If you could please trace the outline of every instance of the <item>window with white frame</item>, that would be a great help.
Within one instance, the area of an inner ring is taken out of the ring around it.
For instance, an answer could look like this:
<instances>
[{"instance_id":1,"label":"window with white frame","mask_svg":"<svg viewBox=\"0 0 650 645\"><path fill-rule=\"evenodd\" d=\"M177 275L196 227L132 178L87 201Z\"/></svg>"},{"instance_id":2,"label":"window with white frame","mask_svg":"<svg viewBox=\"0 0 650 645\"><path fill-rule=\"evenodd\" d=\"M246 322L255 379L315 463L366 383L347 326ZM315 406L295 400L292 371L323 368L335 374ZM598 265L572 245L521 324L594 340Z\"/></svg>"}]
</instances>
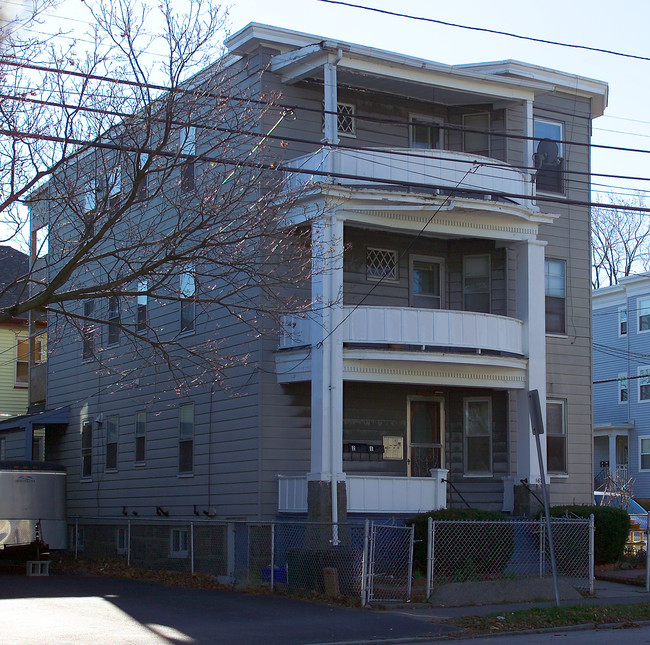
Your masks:
<instances>
[{"instance_id":1,"label":"window with white frame","mask_svg":"<svg viewBox=\"0 0 650 645\"><path fill-rule=\"evenodd\" d=\"M366 278L371 281L381 280L394 282L398 280L398 254L396 250L368 247L366 251Z\"/></svg>"},{"instance_id":2,"label":"window with white frame","mask_svg":"<svg viewBox=\"0 0 650 645\"><path fill-rule=\"evenodd\" d=\"M490 475L492 471L492 403L489 397L464 398L465 471L466 475Z\"/></svg>"},{"instance_id":3,"label":"window with white frame","mask_svg":"<svg viewBox=\"0 0 650 645\"><path fill-rule=\"evenodd\" d=\"M136 315L136 331L141 332L146 331L148 322L148 281L146 279L138 281L138 289Z\"/></svg>"},{"instance_id":4,"label":"window with white frame","mask_svg":"<svg viewBox=\"0 0 650 645\"><path fill-rule=\"evenodd\" d=\"M539 119L535 119L534 124L534 164L537 169L536 180L536 191L560 194L565 192L563 175L564 167L564 129L562 123Z\"/></svg>"},{"instance_id":5,"label":"window with white frame","mask_svg":"<svg viewBox=\"0 0 650 645\"><path fill-rule=\"evenodd\" d=\"M179 474L188 474L193 472L193 454L194 432L194 404L190 403L185 405L179 406Z\"/></svg>"},{"instance_id":6,"label":"window with white frame","mask_svg":"<svg viewBox=\"0 0 650 645\"><path fill-rule=\"evenodd\" d=\"M95 349L94 345L95 339L95 322L87 319L93 317L94 313L94 300L90 299L83 302L83 315L85 319L82 323L82 328L81 332L82 338L82 360L89 360L94 357Z\"/></svg>"},{"instance_id":7,"label":"window with white frame","mask_svg":"<svg viewBox=\"0 0 650 645\"><path fill-rule=\"evenodd\" d=\"M490 313L490 255L477 255L475 256L464 256L463 261L463 288L464 310L468 311Z\"/></svg>"},{"instance_id":8,"label":"window with white frame","mask_svg":"<svg viewBox=\"0 0 650 645\"><path fill-rule=\"evenodd\" d=\"M442 308L444 304L443 291L444 278L443 273L443 259L425 256L411 255L409 259L410 279L410 306L437 309Z\"/></svg>"},{"instance_id":9,"label":"window with white frame","mask_svg":"<svg viewBox=\"0 0 650 645\"><path fill-rule=\"evenodd\" d=\"M109 346L118 344L120 341L120 324L121 320L120 299L118 296L110 296L108 299L108 312L107 316L108 324L107 337L108 335L107 343Z\"/></svg>"},{"instance_id":10,"label":"window with white frame","mask_svg":"<svg viewBox=\"0 0 650 645\"><path fill-rule=\"evenodd\" d=\"M490 115L487 111L482 113L466 114L462 115L463 135L463 151L484 156L490 156Z\"/></svg>"},{"instance_id":11,"label":"window with white frame","mask_svg":"<svg viewBox=\"0 0 650 645\"><path fill-rule=\"evenodd\" d=\"M182 192L191 192L195 187L195 163L194 158L196 154L196 128L192 126L183 128L180 132L180 154L183 156L179 159L181 175L181 188Z\"/></svg>"},{"instance_id":12,"label":"window with white frame","mask_svg":"<svg viewBox=\"0 0 650 645\"><path fill-rule=\"evenodd\" d=\"M409 144L411 148L420 149L442 149L444 146L442 120L419 115L410 115L409 132Z\"/></svg>"},{"instance_id":13,"label":"window with white frame","mask_svg":"<svg viewBox=\"0 0 650 645\"><path fill-rule=\"evenodd\" d=\"M189 532L187 528L171 528L170 537L170 557L187 557L189 553Z\"/></svg>"},{"instance_id":14,"label":"window with white frame","mask_svg":"<svg viewBox=\"0 0 650 645\"><path fill-rule=\"evenodd\" d=\"M622 307L624 308L619 308L618 313L618 330L619 336L627 335L628 324L627 317L627 307Z\"/></svg>"},{"instance_id":15,"label":"window with white frame","mask_svg":"<svg viewBox=\"0 0 650 645\"><path fill-rule=\"evenodd\" d=\"M546 333L553 334L566 334L566 260L545 259L545 301Z\"/></svg>"},{"instance_id":16,"label":"window with white frame","mask_svg":"<svg viewBox=\"0 0 650 645\"><path fill-rule=\"evenodd\" d=\"M627 373L619 373L618 378L618 397L619 403L623 403L627 402L629 398L628 383Z\"/></svg>"},{"instance_id":17,"label":"window with white frame","mask_svg":"<svg viewBox=\"0 0 650 645\"><path fill-rule=\"evenodd\" d=\"M105 463L105 470L109 471L117 469L118 455L119 420L119 415L108 415L105 422L106 430Z\"/></svg>"},{"instance_id":18,"label":"window with white frame","mask_svg":"<svg viewBox=\"0 0 650 645\"><path fill-rule=\"evenodd\" d=\"M639 402L650 401L650 367L639 367L638 372Z\"/></svg>"},{"instance_id":19,"label":"window with white frame","mask_svg":"<svg viewBox=\"0 0 650 645\"><path fill-rule=\"evenodd\" d=\"M15 379L14 383L16 387L28 387L29 383L29 339L26 337L16 337L16 351L15 374Z\"/></svg>"},{"instance_id":20,"label":"window with white frame","mask_svg":"<svg viewBox=\"0 0 650 645\"><path fill-rule=\"evenodd\" d=\"M81 437L81 478L90 478L92 475L92 458L93 436L93 422L90 420L86 420L82 422Z\"/></svg>"},{"instance_id":21,"label":"window with white frame","mask_svg":"<svg viewBox=\"0 0 650 645\"><path fill-rule=\"evenodd\" d=\"M347 103L337 103L337 133L342 136L355 137L356 133L355 105Z\"/></svg>"},{"instance_id":22,"label":"window with white frame","mask_svg":"<svg viewBox=\"0 0 650 645\"><path fill-rule=\"evenodd\" d=\"M136 411L135 420L135 462L140 464L145 461L146 453L146 410Z\"/></svg>"},{"instance_id":23,"label":"window with white frame","mask_svg":"<svg viewBox=\"0 0 650 645\"><path fill-rule=\"evenodd\" d=\"M650 470L650 437L639 437L639 470Z\"/></svg>"},{"instance_id":24,"label":"window with white frame","mask_svg":"<svg viewBox=\"0 0 650 645\"><path fill-rule=\"evenodd\" d=\"M195 299L196 293L196 281L194 265L190 264L180 275L180 283L179 287L180 295L180 329L181 333L194 331L195 327L196 303Z\"/></svg>"},{"instance_id":25,"label":"window with white frame","mask_svg":"<svg viewBox=\"0 0 650 645\"><path fill-rule=\"evenodd\" d=\"M129 548L128 531L127 527L116 527L116 552L119 554L126 554Z\"/></svg>"},{"instance_id":26,"label":"window with white frame","mask_svg":"<svg viewBox=\"0 0 650 645\"><path fill-rule=\"evenodd\" d=\"M638 331L641 332L650 330L650 298L639 298L637 302L638 322Z\"/></svg>"},{"instance_id":27,"label":"window with white frame","mask_svg":"<svg viewBox=\"0 0 650 645\"><path fill-rule=\"evenodd\" d=\"M565 401L561 400L547 400L546 409L547 464L547 472L553 474L567 474L567 449L566 416Z\"/></svg>"}]
</instances>

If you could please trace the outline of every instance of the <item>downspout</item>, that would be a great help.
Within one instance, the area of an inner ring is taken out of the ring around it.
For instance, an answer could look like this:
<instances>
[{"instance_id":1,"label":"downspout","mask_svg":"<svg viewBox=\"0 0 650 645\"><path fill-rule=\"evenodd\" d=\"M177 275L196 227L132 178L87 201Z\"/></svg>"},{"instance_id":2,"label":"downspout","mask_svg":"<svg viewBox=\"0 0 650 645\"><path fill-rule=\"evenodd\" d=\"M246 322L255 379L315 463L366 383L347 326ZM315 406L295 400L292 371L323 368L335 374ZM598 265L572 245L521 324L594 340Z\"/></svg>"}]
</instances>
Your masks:
<instances>
[{"instance_id":1,"label":"downspout","mask_svg":"<svg viewBox=\"0 0 650 645\"><path fill-rule=\"evenodd\" d=\"M337 66L343 55L342 49L338 48L335 59L324 64L324 107L325 111L324 122L325 126L323 143L327 146L339 143L338 132ZM332 545L336 547L339 543L338 526L338 483L335 472L335 457L337 446L335 446L335 435L330 424L330 443L331 509L332 533ZM335 399L332 395L332 353L333 343L330 343L330 351L328 351L324 361L325 380L328 384L330 415L330 421L339 415L332 415ZM327 291L329 326L327 333L332 334L334 329L332 322L332 308L333 297L331 268L327 277ZM326 168L329 174L334 171L334 158L330 147L327 153ZM328 248L332 248L333 221L329 221ZM328 181L333 181L330 175Z\"/></svg>"}]
</instances>

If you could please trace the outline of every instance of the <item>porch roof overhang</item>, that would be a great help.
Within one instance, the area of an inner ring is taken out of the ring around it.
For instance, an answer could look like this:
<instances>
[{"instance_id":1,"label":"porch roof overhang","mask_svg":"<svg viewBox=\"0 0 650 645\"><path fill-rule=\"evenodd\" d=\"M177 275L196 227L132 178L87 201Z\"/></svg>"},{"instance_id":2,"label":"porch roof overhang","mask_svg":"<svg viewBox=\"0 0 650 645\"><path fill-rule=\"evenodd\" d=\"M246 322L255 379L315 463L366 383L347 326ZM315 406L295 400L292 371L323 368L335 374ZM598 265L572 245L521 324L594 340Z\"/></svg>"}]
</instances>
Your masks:
<instances>
[{"instance_id":1,"label":"porch roof overhang","mask_svg":"<svg viewBox=\"0 0 650 645\"><path fill-rule=\"evenodd\" d=\"M323 79L323 64L336 62L339 84L430 100L432 87L436 87L436 101L450 105L502 100L534 100L535 94L561 91L588 97L592 102L592 117L601 115L607 103L607 83L513 60L463 65L450 65L342 41L328 40L318 36L256 23L251 23L225 41L231 54L242 55L250 53L260 46L266 46L280 52L271 58L270 70L279 74L284 83L296 83L305 78Z\"/></svg>"},{"instance_id":2,"label":"porch roof overhang","mask_svg":"<svg viewBox=\"0 0 650 645\"><path fill-rule=\"evenodd\" d=\"M296 225L311 219L318 212L330 213L336 211L337 217L350 225L355 224L389 230L401 229L405 232L416 232L420 234L425 228L427 234L475 237L519 241L537 239L539 224L552 224L560 215L556 213L546 213L517 204L491 200L380 189L373 187L345 186L320 182L301 194L287 215L287 220Z\"/></svg>"},{"instance_id":3,"label":"porch roof overhang","mask_svg":"<svg viewBox=\"0 0 650 645\"><path fill-rule=\"evenodd\" d=\"M70 411L69 407L62 407L57 409L47 410L42 412L17 416L0 421L0 432L22 430L36 426L66 426L69 422Z\"/></svg>"},{"instance_id":4,"label":"porch roof overhang","mask_svg":"<svg viewBox=\"0 0 650 645\"><path fill-rule=\"evenodd\" d=\"M627 421L629 422L616 423L594 424L593 431L594 436L601 436L615 434L628 435L630 431L634 430L635 426L634 421Z\"/></svg>"}]
</instances>

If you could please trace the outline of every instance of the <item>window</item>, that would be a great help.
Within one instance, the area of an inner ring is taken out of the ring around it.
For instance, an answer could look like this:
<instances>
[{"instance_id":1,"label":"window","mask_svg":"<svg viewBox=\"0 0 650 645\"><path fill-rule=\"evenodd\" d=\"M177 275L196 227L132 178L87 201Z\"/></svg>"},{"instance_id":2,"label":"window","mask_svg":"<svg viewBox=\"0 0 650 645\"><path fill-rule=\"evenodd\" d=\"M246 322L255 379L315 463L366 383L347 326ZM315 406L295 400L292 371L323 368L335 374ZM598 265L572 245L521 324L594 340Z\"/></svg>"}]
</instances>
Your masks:
<instances>
[{"instance_id":1,"label":"window","mask_svg":"<svg viewBox=\"0 0 650 645\"><path fill-rule=\"evenodd\" d=\"M442 121L429 118L425 116L411 115L409 128L410 144L410 148L421 149L440 149L444 148L443 137Z\"/></svg>"},{"instance_id":2,"label":"window","mask_svg":"<svg viewBox=\"0 0 650 645\"><path fill-rule=\"evenodd\" d=\"M547 469L549 473L562 474L567 474L567 444L565 410L565 402L548 400L546 406L547 462Z\"/></svg>"},{"instance_id":3,"label":"window","mask_svg":"<svg viewBox=\"0 0 650 645\"><path fill-rule=\"evenodd\" d=\"M619 308L618 313L619 336L627 335L627 308Z\"/></svg>"},{"instance_id":4,"label":"window","mask_svg":"<svg viewBox=\"0 0 650 645\"><path fill-rule=\"evenodd\" d=\"M41 427L41 428L33 428L32 449L32 459L38 461L45 461L45 428Z\"/></svg>"},{"instance_id":5,"label":"window","mask_svg":"<svg viewBox=\"0 0 650 645\"><path fill-rule=\"evenodd\" d=\"M146 411L137 411L135 417L135 463L142 463L145 461L146 449Z\"/></svg>"},{"instance_id":6,"label":"window","mask_svg":"<svg viewBox=\"0 0 650 645\"><path fill-rule=\"evenodd\" d=\"M490 313L490 255L482 255L480 256L465 256L463 259L463 286L464 308L467 311Z\"/></svg>"},{"instance_id":7,"label":"window","mask_svg":"<svg viewBox=\"0 0 650 645\"><path fill-rule=\"evenodd\" d=\"M94 343L95 329L94 322L87 319L93 317L94 311L94 300L85 300L83 306L83 314L84 318L82 326L82 356L83 360L91 360L94 356Z\"/></svg>"},{"instance_id":8,"label":"window","mask_svg":"<svg viewBox=\"0 0 650 645\"><path fill-rule=\"evenodd\" d=\"M116 532L116 552L119 554L127 554L129 546L128 532L127 527L117 527Z\"/></svg>"},{"instance_id":9,"label":"window","mask_svg":"<svg viewBox=\"0 0 650 645\"><path fill-rule=\"evenodd\" d=\"M195 163L194 159L188 159L187 156L194 157L196 154L196 128L192 126L181 129L180 136L180 154L182 155L178 162L181 164L181 188L182 192L189 192L195 189Z\"/></svg>"},{"instance_id":10,"label":"window","mask_svg":"<svg viewBox=\"0 0 650 645\"><path fill-rule=\"evenodd\" d=\"M546 332L552 334L566 334L566 262L563 260L555 260L547 259L545 262L545 299L546 321Z\"/></svg>"},{"instance_id":11,"label":"window","mask_svg":"<svg viewBox=\"0 0 650 645\"><path fill-rule=\"evenodd\" d=\"M638 328L639 332L646 331L650 330L650 298L641 298L637 300L638 320Z\"/></svg>"},{"instance_id":12,"label":"window","mask_svg":"<svg viewBox=\"0 0 650 645\"><path fill-rule=\"evenodd\" d=\"M27 387L29 384L29 338L17 337L16 342L15 387Z\"/></svg>"},{"instance_id":13,"label":"window","mask_svg":"<svg viewBox=\"0 0 650 645\"><path fill-rule=\"evenodd\" d=\"M144 175L143 173L138 180L136 191L136 198L140 200L146 199L148 195L148 190L149 170L147 170ZM136 166L136 172L141 171L143 167L147 164L149 157L148 153L140 153L140 159L139 170Z\"/></svg>"},{"instance_id":14,"label":"window","mask_svg":"<svg viewBox=\"0 0 650 645\"><path fill-rule=\"evenodd\" d=\"M106 416L106 442L105 465L105 471L117 470L118 452L119 416L117 415Z\"/></svg>"},{"instance_id":15,"label":"window","mask_svg":"<svg viewBox=\"0 0 650 645\"><path fill-rule=\"evenodd\" d=\"M629 396L628 387L628 383L627 374L623 373L618 374L619 398L619 403L623 403L628 401Z\"/></svg>"},{"instance_id":16,"label":"window","mask_svg":"<svg viewBox=\"0 0 650 645\"><path fill-rule=\"evenodd\" d=\"M487 111L483 113L469 114L464 114L462 118L463 132L463 150L468 153L478 154L484 156L490 156L490 115Z\"/></svg>"},{"instance_id":17,"label":"window","mask_svg":"<svg viewBox=\"0 0 650 645\"><path fill-rule=\"evenodd\" d=\"M196 304L195 300L196 290L196 281L193 264L180 275L180 300L181 314L180 329L181 333L193 331L195 327L195 314Z\"/></svg>"},{"instance_id":18,"label":"window","mask_svg":"<svg viewBox=\"0 0 650 645\"><path fill-rule=\"evenodd\" d=\"M638 378L639 388L639 402L646 401L650 401L650 367L640 367L638 370L639 380Z\"/></svg>"},{"instance_id":19,"label":"window","mask_svg":"<svg viewBox=\"0 0 650 645\"><path fill-rule=\"evenodd\" d=\"M352 137L356 136L356 130L355 107L353 104L341 103L337 103L337 131L339 135Z\"/></svg>"},{"instance_id":20,"label":"window","mask_svg":"<svg viewBox=\"0 0 650 645\"><path fill-rule=\"evenodd\" d=\"M109 208L117 207L119 204L122 188L121 170L118 168L111 173L109 177L109 182L107 187L108 191L108 204Z\"/></svg>"},{"instance_id":21,"label":"window","mask_svg":"<svg viewBox=\"0 0 650 645\"><path fill-rule=\"evenodd\" d=\"M147 295L148 287L148 280L141 280L138 284L137 308L136 317L136 331L141 332L146 331L148 323L148 293Z\"/></svg>"},{"instance_id":22,"label":"window","mask_svg":"<svg viewBox=\"0 0 650 645\"><path fill-rule=\"evenodd\" d=\"M443 280L443 265L441 259L425 257L426 256L410 256L410 304L415 307L434 308L438 309L443 306L442 288Z\"/></svg>"},{"instance_id":23,"label":"window","mask_svg":"<svg viewBox=\"0 0 650 645\"><path fill-rule=\"evenodd\" d=\"M534 123L535 152L533 156L536 169L537 168L536 185L537 191L564 194L563 169L564 154L563 147L563 124L555 122L536 119Z\"/></svg>"},{"instance_id":24,"label":"window","mask_svg":"<svg viewBox=\"0 0 650 645\"><path fill-rule=\"evenodd\" d=\"M97 184L93 181L86 185L83 194L83 209L87 214L95 210L97 205Z\"/></svg>"},{"instance_id":25,"label":"window","mask_svg":"<svg viewBox=\"0 0 650 645\"><path fill-rule=\"evenodd\" d=\"M650 470L650 437L639 437L639 470Z\"/></svg>"},{"instance_id":26,"label":"window","mask_svg":"<svg viewBox=\"0 0 650 645\"><path fill-rule=\"evenodd\" d=\"M179 473L193 473L193 451L194 429L194 404L187 404L179 407Z\"/></svg>"},{"instance_id":27,"label":"window","mask_svg":"<svg viewBox=\"0 0 650 645\"><path fill-rule=\"evenodd\" d=\"M6 458L6 438L4 437L0 437L0 460L5 460Z\"/></svg>"},{"instance_id":28,"label":"window","mask_svg":"<svg viewBox=\"0 0 650 645\"><path fill-rule=\"evenodd\" d=\"M465 398L464 404L465 465L465 474L485 475L492 473L492 415L490 398Z\"/></svg>"},{"instance_id":29,"label":"window","mask_svg":"<svg viewBox=\"0 0 650 645\"><path fill-rule=\"evenodd\" d=\"M170 535L170 557L187 557L189 553L189 532L187 528L172 528Z\"/></svg>"},{"instance_id":30,"label":"window","mask_svg":"<svg viewBox=\"0 0 650 645\"><path fill-rule=\"evenodd\" d=\"M114 345L119 343L120 339L120 321L121 317L120 306L120 301L118 296L110 296L108 299L108 345Z\"/></svg>"},{"instance_id":31,"label":"window","mask_svg":"<svg viewBox=\"0 0 650 645\"><path fill-rule=\"evenodd\" d=\"M87 420L82 423L81 442L81 459L82 463L81 468L81 474L82 478L89 478L92 474L92 446L93 440L92 436L93 430L93 424L91 420Z\"/></svg>"},{"instance_id":32,"label":"window","mask_svg":"<svg viewBox=\"0 0 650 645\"><path fill-rule=\"evenodd\" d=\"M368 247L366 253L366 276L367 280L398 281L398 255L397 251L391 250Z\"/></svg>"}]
</instances>

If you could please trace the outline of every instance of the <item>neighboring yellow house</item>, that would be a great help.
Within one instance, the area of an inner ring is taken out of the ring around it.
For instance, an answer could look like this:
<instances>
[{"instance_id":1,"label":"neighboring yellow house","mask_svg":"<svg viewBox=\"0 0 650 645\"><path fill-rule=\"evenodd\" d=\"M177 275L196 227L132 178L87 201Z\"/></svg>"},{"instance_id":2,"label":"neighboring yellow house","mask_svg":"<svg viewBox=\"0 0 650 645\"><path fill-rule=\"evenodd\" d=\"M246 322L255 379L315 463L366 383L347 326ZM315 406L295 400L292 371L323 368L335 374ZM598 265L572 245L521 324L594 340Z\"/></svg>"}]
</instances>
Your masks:
<instances>
[{"instance_id":1,"label":"neighboring yellow house","mask_svg":"<svg viewBox=\"0 0 650 645\"><path fill-rule=\"evenodd\" d=\"M0 322L0 420L10 417L25 414L29 404L29 328L27 316ZM29 268L29 256L9 246L0 246L0 310L14 303L18 293L17 289L12 287L16 279L26 274ZM3 441L0 439L0 459L4 458Z\"/></svg>"}]
</instances>

